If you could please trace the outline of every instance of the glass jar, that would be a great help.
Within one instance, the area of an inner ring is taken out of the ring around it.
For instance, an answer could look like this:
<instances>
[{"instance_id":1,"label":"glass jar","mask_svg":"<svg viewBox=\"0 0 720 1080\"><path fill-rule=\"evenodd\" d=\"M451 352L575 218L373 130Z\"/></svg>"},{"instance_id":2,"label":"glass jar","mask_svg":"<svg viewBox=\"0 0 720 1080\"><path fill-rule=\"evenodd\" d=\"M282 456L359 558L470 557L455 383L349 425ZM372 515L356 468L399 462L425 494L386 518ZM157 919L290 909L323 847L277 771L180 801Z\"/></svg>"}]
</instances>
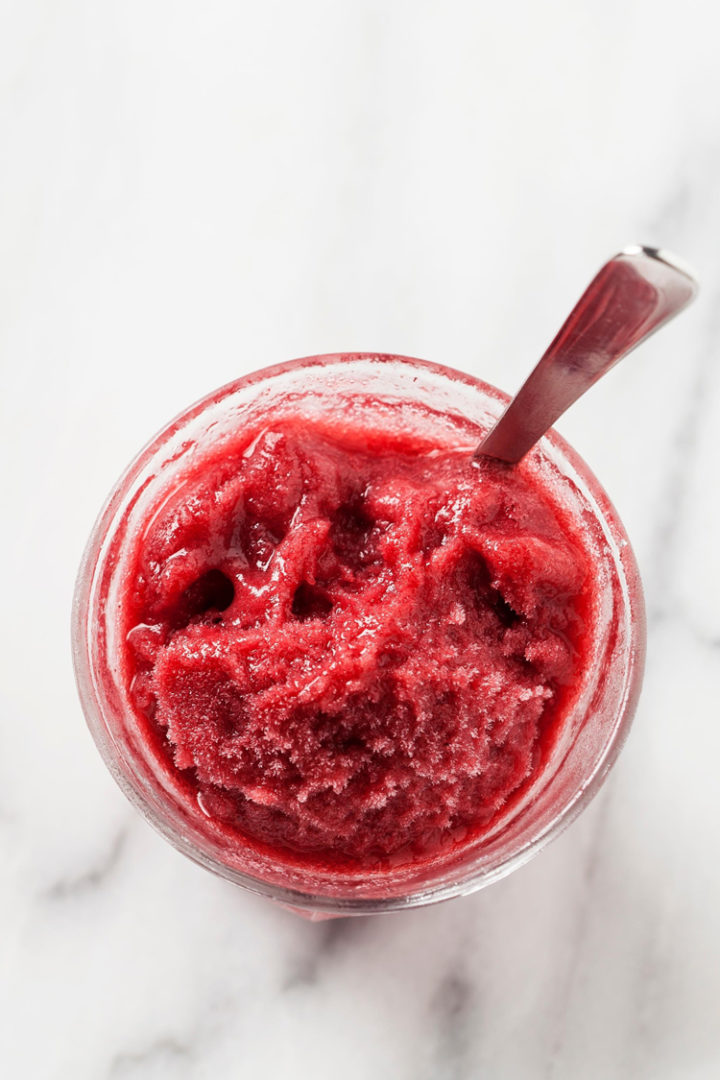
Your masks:
<instances>
[{"instance_id":1,"label":"glass jar","mask_svg":"<svg viewBox=\"0 0 720 1080\"><path fill-rule=\"evenodd\" d=\"M92 531L79 572L73 607L73 654L80 697L88 725L106 765L131 802L158 831L185 855L230 881L315 918L402 910L471 893L521 866L568 826L600 788L628 733L641 685L645 642L644 604L636 563L618 515L592 473L574 451L554 432L543 438L526 462L540 484L580 523L595 571L598 598L593 616L591 660L544 767L477 840L425 862L374 873L310 869L243 848L187 798L141 736L119 669L119 642L116 612L124 546L152 507L201 450L256 422L266 412L345 417L359 412L379 423L406 424L467 439L469 421L478 440L502 411L508 399L503 393L468 375L417 359L375 354L343 354L302 359L251 374L207 396L170 423L139 453L113 490Z\"/></svg>"}]
</instances>

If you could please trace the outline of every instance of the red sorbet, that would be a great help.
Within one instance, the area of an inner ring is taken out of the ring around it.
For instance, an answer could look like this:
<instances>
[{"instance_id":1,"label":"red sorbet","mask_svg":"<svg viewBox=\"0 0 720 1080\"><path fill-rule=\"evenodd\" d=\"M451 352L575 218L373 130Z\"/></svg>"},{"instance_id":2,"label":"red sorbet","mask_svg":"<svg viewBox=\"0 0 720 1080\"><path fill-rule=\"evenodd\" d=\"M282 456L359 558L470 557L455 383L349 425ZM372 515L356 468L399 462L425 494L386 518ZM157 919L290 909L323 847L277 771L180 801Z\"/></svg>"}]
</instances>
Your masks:
<instances>
[{"instance_id":1,"label":"red sorbet","mask_svg":"<svg viewBox=\"0 0 720 1080\"><path fill-rule=\"evenodd\" d=\"M474 465L469 455L413 435L279 418L263 431L245 432L197 459L134 540L119 614L126 634L125 677L145 736L192 800L236 841L308 866L370 869L430 858L439 850L474 839L539 770L567 703L589 660L583 614L588 610L591 574L588 555L571 523L525 472L488 461Z\"/></svg>"}]
</instances>

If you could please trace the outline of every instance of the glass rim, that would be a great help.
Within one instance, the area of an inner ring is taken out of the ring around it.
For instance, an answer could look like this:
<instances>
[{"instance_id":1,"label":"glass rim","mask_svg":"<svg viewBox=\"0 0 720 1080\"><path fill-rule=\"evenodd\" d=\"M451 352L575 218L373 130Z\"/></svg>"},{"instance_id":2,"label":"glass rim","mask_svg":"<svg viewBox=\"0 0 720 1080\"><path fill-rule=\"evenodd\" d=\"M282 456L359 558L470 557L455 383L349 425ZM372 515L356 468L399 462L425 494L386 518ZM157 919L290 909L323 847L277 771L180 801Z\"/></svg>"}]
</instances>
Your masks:
<instances>
[{"instance_id":1,"label":"glass rim","mask_svg":"<svg viewBox=\"0 0 720 1080\"><path fill-rule=\"evenodd\" d=\"M89 611L102 547L124 494L153 456L174 434L209 408L238 391L299 369L324 368L353 361L376 361L423 369L454 384L460 383L505 405L511 397L479 378L438 363L396 354L361 352L312 355L259 369L229 382L201 398L170 420L141 448L113 486L93 525L78 571L72 607L72 653L76 683L86 721L104 763L128 799L166 840L197 864L254 893L308 914L344 915L381 913L415 908L470 893L495 882L526 863L569 826L598 792L619 754L627 736L639 697L645 656L646 625L641 580L631 545L616 509L584 459L553 429L540 440L540 447L550 447L580 477L600 505L603 519L617 547L612 560L621 586L622 610L627 630L627 663L620 702L612 728L591 771L560 810L511 854L489 866L481 864L481 850L476 861L460 869L460 880L427 885L402 895L376 897L327 895L280 885L227 865L190 841L170 819L170 813L163 817L149 801L136 778L128 776L105 724L90 649Z\"/></svg>"}]
</instances>

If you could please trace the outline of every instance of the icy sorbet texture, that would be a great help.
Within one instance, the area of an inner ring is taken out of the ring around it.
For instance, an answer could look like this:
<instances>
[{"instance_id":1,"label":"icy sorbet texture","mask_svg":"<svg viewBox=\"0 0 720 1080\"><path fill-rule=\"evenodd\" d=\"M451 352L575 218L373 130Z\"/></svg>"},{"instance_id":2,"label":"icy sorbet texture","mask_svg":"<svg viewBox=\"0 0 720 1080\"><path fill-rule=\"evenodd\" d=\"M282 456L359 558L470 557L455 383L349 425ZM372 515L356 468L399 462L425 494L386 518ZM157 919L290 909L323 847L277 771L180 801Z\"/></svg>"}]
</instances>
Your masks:
<instances>
[{"instance_id":1,"label":"icy sorbet texture","mask_svg":"<svg viewBox=\"0 0 720 1080\"><path fill-rule=\"evenodd\" d=\"M362 872L426 860L475 839L541 768L587 662L586 617L592 570L577 530L528 469L472 462L470 453L418 434L281 417L196 454L172 489L132 535L118 605L125 644L123 675L136 720L157 762L183 799L237 847L312 867L334 866Z\"/></svg>"}]
</instances>

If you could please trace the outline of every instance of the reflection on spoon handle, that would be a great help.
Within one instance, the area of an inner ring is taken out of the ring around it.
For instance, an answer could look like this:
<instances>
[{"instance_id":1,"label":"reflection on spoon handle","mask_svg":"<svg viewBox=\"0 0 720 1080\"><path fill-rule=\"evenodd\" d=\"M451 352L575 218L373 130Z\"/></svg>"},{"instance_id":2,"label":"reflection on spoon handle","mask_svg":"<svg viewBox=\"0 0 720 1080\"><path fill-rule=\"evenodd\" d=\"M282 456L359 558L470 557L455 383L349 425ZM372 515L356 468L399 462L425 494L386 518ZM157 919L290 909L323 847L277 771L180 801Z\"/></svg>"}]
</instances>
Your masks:
<instances>
[{"instance_id":1,"label":"reflection on spoon handle","mask_svg":"<svg viewBox=\"0 0 720 1080\"><path fill-rule=\"evenodd\" d=\"M619 360L685 307L696 296L698 284L693 272L678 259L663 250L635 246L626 248L604 265L582 296L548 349L499 420L476 450L475 457L491 456L510 463L517 463L572 404Z\"/></svg>"}]
</instances>

